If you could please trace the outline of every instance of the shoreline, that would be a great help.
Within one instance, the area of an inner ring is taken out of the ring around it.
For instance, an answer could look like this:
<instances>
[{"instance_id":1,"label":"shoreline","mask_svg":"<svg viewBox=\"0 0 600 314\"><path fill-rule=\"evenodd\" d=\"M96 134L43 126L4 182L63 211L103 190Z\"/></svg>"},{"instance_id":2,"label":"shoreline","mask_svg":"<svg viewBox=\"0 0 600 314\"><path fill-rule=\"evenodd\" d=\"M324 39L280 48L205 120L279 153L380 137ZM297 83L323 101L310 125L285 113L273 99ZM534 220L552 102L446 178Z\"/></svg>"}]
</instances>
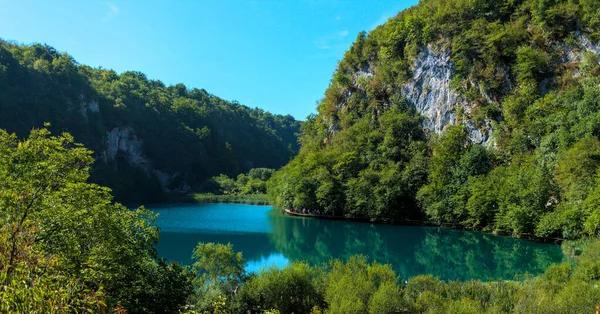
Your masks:
<instances>
[{"instance_id":1,"label":"shoreline","mask_svg":"<svg viewBox=\"0 0 600 314\"><path fill-rule=\"evenodd\" d=\"M335 220L399 226L407 225L412 226L427 226L448 228L466 231L475 231L498 236L502 236L533 241L543 243L547 243L559 245L568 239L554 237L541 237L528 233L513 234L504 230L487 231L483 229L466 228L458 224L444 223L426 220L405 219L400 221L393 221L388 219L370 220L366 218L353 218L342 216L333 216L297 213L286 209L282 209L270 204L266 194L238 195L220 195L208 193L192 193L180 195L172 195L163 202L154 205L174 203L191 204L239 204L271 206L279 211L284 215L295 217L329 220Z\"/></svg>"},{"instance_id":2,"label":"shoreline","mask_svg":"<svg viewBox=\"0 0 600 314\"><path fill-rule=\"evenodd\" d=\"M265 194L237 195L230 195L206 193L189 193L191 194L177 195L173 195L167 199L164 203L169 203L176 202L193 204L194 203L198 204L217 203L245 204L252 205L271 205L268 200Z\"/></svg>"},{"instance_id":3,"label":"shoreline","mask_svg":"<svg viewBox=\"0 0 600 314\"><path fill-rule=\"evenodd\" d=\"M567 239L553 237L541 237L528 233L514 234L503 230L489 231L485 231L482 229L469 229L457 224L443 223L425 220L416 220L406 219L401 221L377 220L373 221L365 218L350 218L342 216L336 216L320 215L297 213L287 209L281 209L282 214L295 217L330 220L339 220L377 224L382 224L398 226L406 225L419 226L427 226L448 228L466 231L475 231L493 235L496 236L504 236L513 238L529 240L537 242L554 244L559 245Z\"/></svg>"}]
</instances>

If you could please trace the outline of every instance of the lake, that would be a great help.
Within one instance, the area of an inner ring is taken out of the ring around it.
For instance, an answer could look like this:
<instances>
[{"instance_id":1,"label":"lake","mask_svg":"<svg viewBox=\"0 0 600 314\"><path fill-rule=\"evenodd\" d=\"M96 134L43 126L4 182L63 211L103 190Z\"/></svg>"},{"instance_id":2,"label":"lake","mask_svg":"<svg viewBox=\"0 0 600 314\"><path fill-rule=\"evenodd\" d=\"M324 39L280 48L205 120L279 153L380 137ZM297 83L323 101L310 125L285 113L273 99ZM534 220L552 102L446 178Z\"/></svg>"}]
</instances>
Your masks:
<instances>
[{"instance_id":1,"label":"lake","mask_svg":"<svg viewBox=\"0 0 600 314\"><path fill-rule=\"evenodd\" d=\"M395 271L403 278L423 274L432 274L445 280L494 279L514 279L523 274L540 274L551 264L561 262L564 256L559 246L477 232L425 226L396 226L344 221L324 220L286 216L269 206L234 204L198 204L184 205L178 204L150 208L160 215L156 223L160 228L160 239L157 245L158 256L188 265L192 263L191 253L198 242L231 243L235 251L241 251L248 264L247 270L251 272L272 265L283 267L291 261L303 260L315 265L327 262L332 258L346 259L352 255L361 254L366 256L372 261L391 264Z\"/></svg>"}]
</instances>

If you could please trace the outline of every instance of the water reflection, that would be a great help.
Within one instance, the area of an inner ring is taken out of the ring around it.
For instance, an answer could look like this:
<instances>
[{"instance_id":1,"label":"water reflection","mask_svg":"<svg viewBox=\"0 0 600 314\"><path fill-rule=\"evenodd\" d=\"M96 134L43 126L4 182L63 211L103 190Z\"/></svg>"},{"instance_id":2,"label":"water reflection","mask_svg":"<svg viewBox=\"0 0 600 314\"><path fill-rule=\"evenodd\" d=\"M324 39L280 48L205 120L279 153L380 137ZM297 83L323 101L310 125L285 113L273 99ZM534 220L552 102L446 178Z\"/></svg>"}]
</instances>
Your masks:
<instances>
[{"instance_id":1,"label":"water reflection","mask_svg":"<svg viewBox=\"0 0 600 314\"><path fill-rule=\"evenodd\" d=\"M305 260L313 264L318 264L328 261L331 257L347 259L350 255L361 254L379 262L391 264L398 274L404 278L420 274L432 274L446 280L489 279L512 279L525 273L536 274L543 272L550 264L560 262L563 257L559 247L551 245L504 237L498 237L487 234L432 227L375 225L363 223L317 220L279 216L272 216L273 232L270 237L276 249L292 260Z\"/></svg>"},{"instance_id":2,"label":"water reflection","mask_svg":"<svg viewBox=\"0 0 600 314\"><path fill-rule=\"evenodd\" d=\"M200 242L212 242L225 244L231 243L235 251L242 251L244 257L248 262L266 260L271 254L275 253L269 239L269 235L265 233L248 233L250 234L236 233L207 234L199 233L185 233L161 232L159 242L157 245L157 251L161 257L180 262L189 266L193 261L191 257L193 249Z\"/></svg>"},{"instance_id":3,"label":"water reflection","mask_svg":"<svg viewBox=\"0 0 600 314\"><path fill-rule=\"evenodd\" d=\"M254 271L269 265L284 266L291 260L303 260L315 265L326 263L332 258L346 259L355 254L362 254L378 262L391 264L398 274L404 278L420 274L432 274L446 280L491 279L512 279L524 273L537 274L542 272L552 263L560 262L563 258L560 248L556 246L474 232L468 232L443 228L408 226L375 225L364 223L320 220L283 216L265 206L221 204L217 205L188 205L157 209L161 214L157 223L161 228L161 238L156 248L160 256L191 265L191 252L198 242L232 243L235 250L240 251L248 262L248 271Z\"/></svg>"}]
</instances>

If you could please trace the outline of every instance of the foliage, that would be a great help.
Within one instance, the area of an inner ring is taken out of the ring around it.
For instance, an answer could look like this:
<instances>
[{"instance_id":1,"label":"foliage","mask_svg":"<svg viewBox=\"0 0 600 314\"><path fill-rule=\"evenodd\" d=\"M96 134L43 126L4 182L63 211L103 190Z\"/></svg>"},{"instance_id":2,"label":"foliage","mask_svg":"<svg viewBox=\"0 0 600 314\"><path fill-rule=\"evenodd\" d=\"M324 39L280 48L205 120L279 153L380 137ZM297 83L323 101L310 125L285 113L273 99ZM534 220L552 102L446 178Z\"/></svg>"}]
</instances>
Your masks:
<instances>
[{"instance_id":1,"label":"foliage","mask_svg":"<svg viewBox=\"0 0 600 314\"><path fill-rule=\"evenodd\" d=\"M266 194L266 181L271 177L275 170L267 168L254 168L245 174L239 174L236 179L223 174L211 178L198 188L199 192L172 193L168 199L172 202L214 203L240 203L256 205L268 205L269 201Z\"/></svg>"},{"instance_id":2,"label":"foliage","mask_svg":"<svg viewBox=\"0 0 600 314\"><path fill-rule=\"evenodd\" d=\"M333 261L330 269L324 279L324 294L328 307L327 313L397 313L404 309L402 301L398 299L400 288L397 285L397 279L390 265L368 264L365 258L360 256L353 256L345 263L338 261Z\"/></svg>"},{"instance_id":3,"label":"foliage","mask_svg":"<svg viewBox=\"0 0 600 314\"><path fill-rule=\"evenodd\" d=\"M177 312L187 300L198 310L219 313L245 312L382 313L587 313L600 303L600 244L596 238L564 246L575 258L549 268L544 275L519 281L479 282L446 282L431 276L414 276L402 287L391 267L352 257L317 269L300 263L246 277L243 257L229 246L202 243L195 249L195 274L156 258L154 247L158 234L152 225L153 215L142 208L132 210L112 201L110 189L88 182L91 170L93 182L114 187L119 201L161 200L161 190L214 185L220 193L237 196L263 192L266 185L270 201L278 207L316 209L331 215L379 221L401 222L407 219L423 219L498 232L578 239L600 234L600 84L598 55L586 47L600 40L600 6L596 0L424 0L368 33L361 32L340 62L317 110L302 126L300 154L271 177L271 171L254 167L278 167L294 156L299 123L289 116L276 116L215 97L205 91L149 80L141 72L118 73L77 64L70 56L43 45L21 45L0 41L0 124L16 135L0 130L0 249L1 311L21 312L80 311ZM459 126L449 126L437 135L424 130L419 113L402 93L415 61L424 50L449 52L454 73L451 85L471 107L455 110ZM108 132L130 130L128 141L144 140L142 155L151 159L151 170L130 165L131 156L123 150L92 167L93 157L102 158ZM472 141L468 131L494 129L489 147ZM52 130L70 130L74 135L51 136L46 129L34 129L27 139L17 140L45 121L52 121ZM96 151L96 155L75 142L75 138ZM434 259L442 250L422 254ZM163 173L179 174L164 180ZM229 293L240 284L238 295Z\"/></svg>"},{"instance_id":4,"label":"foliage","mask_svg":"<svg viewBox=\"0 0 600 314\"><path fill-rule=\"evenodd\" d=\"M363 256L352 256L347 261L333 260L327 265L312 267L302 262L294 262L282 269L269 268L247 278L241 285L238 293L230 298L220 297L216 299L220 305L207 313L391 313L590 313L600 301L600 239L587 240L579 257L550 267L545 274L535 277L526 276L517 281L444 281L430 275L423 275L410 278L402 285L398 285L399 279L390 266L367 262ZM566 243L565 247L576 245L576 243Z\"/></svg>"},{"instance_id":5,"label":"foliage","mask_svg":"<svg viewBox=\"0 0 600 314\"><path fill-rule=\"evenodd\" d=\"M273 176L267 184L271 203L284 208L305 208L320 209L330 214L356 218L365 218L373 220L390 219L419 216L414 199L415 192L425 178L424 154L425 155L424 135L419 125L420 120L414 111L404 112L398 108L393 108L381 114L375 122L369 117L365 117L334 139L339 145L327 145L321 150L313 152L305 150L289 164Z\"/></svg>"},{"instance_id":6,"label":"foliage","mask_svg":"<svg viewBox=\"0 0 600 314\"><path fill-rule=\"evenodd\" d=\"M4 283L12 283L22 264L20 250L31 255L35 263L39 263L40 257L49 254L47 261L56 268L57 276L65 276L65 284L77 278L72 285L75 298L83 291L98 291L99 303L104 297L111 302L104 305L111 307L118 302L130 313L172 312L182 306L191 291L191 279L180 266L157 260L154 245L158 238L158 232L152 225L152 215L145 209L130 210L118 203L113 203L109 189L87 182L92 161L91 152L75 142L71 135L51 136L47 129L34 129L26 140L18 141L16 135L0 130L0 220L5 227L2 234L7 233L8 262L1 267L5 273ZM21 246L29 244L18 239L29 234L36 241L30 250ZM63 288L58 286L56 290L59 294ZM31 280L36 280L34 271Z\"/></svg>"},{"instance_id":7,"label":"foliage","mask_svg":"<svg viewBox=\"0 0 600 314\"><path fill-rule=\"evenodd\" d=\"M234 252L231 244L226 245L213 243L199 243L195 249L192 256L196 261L193 263L192 268L196 276L194 280L195 295L191 298L192 302L198 310L219 313L225 313L218 308L226 306L226 296L240 284L244 278L244 270L246 263L240 252Z\"/></svg>"},{"instance_id":8,"label":"foliage","mask_svg":"<svg viewBox=\"0 0 600 314\"><path fill-rule=\"evenodd\" d=\"M270 203L283 208L309 208L344 217L393 222L425 219L438 223L511 234L574 239L599 234L600 222L596 193L600 140L600 64L597 52L600 24L597 1L539 0L499 1L427 0L400 13L369 33L361 32L339 63L316 113L302 125L300 154L274 175L267 184ZM441 132L432 134L424 127L406 88L429 90L429 86L405 85L411 78L414 65L430 54L450 55L447 65L453 70L450 86L459 94L453 113L457 125L446 125ZM472 136L475 130L491 136L487 142Z\"/></svg>"},{"instance_id":9,"label":"foliage","mask_svg":"<svg viewBox=\"0 0 600 314\"><path fill-rule=\"evenodd\" d=\"M456 126L448 129L444 135L431 141L432 156L429 162L429 183L421 188L417 196L428 216L433 220L456 223L466 220L467 214L462 212L467 208L468 194L467 185L469 178L478 176L487 173L491 167L492 156L480 145L470 145L465 127ZM480 222L480 217L472 217Z\"/></svg>"},{"instance_id":10,"label":"foliage","mask_svg":"<svg viewBox=\"0 0 600 314\"><path fill-rule=\"evenodd\" d=\"M315 269L304 263L295 263L283 269L278 269L273 267L261 270L258 274L243 284L239 293L235 298L234 303L234 308L237 313L256 312L268 309L278 311L278 313L308 313L316 306L324 306L323 296L319 292L314 283L317 273Z\"/></svg>"},{"instance_id":11,"label":"foliage","mask_svg":"<svg viewBox=\"0 0 600 314\"><path fill-rule=\"evenodd\" d=\"M196 260L192 266L197 275L196 281L209 285L225 285L234 287L240 282L246 263L241 254L234 252L231 244L226 245L211 243L200 243L194 250L193 256Z\"/></svg>"},{"instance_id":12,"label":"foliage","mask_svg":"<svg viewBox=\"0 0 600 314\"><path fill-rule=\"evenodd\" d=\"M111 187L117 200L128 203L155 202L166 200L165 191L177 191L200 186L212 177L221 173L233 176L256 167L277 168L286 163L298 150L297 135L300 123L290 116L274 115L259 109L254 109L218 98L202 89L189 88L182 84L166 86L160 81L148 79L143 73L129 71L118 75L115 71L78 64L70 55L41 44L23 45L0 40L0 126L21 138L26 136L31 128L40 127L47 121L52 123L50 130L56 133L69 131L75 139L95 151L94 157L98 162L93 166L92 181Z\"/></svg>"},{"instance_id":13,"label":"foliage","mask_svg":"<svg viewBox=\"0 0 600 314\"><path fill-rule=\"evenodd\" d=\"M180 198L174 198L170 200L180 202L205 203L236 203L256 205L270 205L266 195L264 194L238 195L234 194L225 195L221 195L209 193L186 193Z\"/></svg>"},{"instance_id":14,"label":"foliage","mask_svg":"<svg viewBox=\"0 0 600 314\"><path fill-rule=\"evenodd\" d=\"M34 235L37 228L28 223L16 236L16 240L12 241L8 236L14 234L15 225L3 225L0 230L0 265L4 265L0 269L0 313L51 313L88 312L106 312L123 313L119 306L109 309L102 285L95 291L88 290L79 280L63 270L61 260L57 256L45 254L34 247ZM17 250L11 263L12 246L16 244Z\"/></svg>"},{"instance_id":15,"label":"foliage","mask_svg":"<svg viewBox=\"0 0 600 314\"><path fill-rule=\"evenodd\" d=\"M231 178L224 174L211 178L211 180L204 185L204 190L213 193L221 195L249 195L266 194L266 183L271 177L275 171L274 169L264 168L254 168L245 174L239 174L236 179Z\"/></svg>"}]
</instances>

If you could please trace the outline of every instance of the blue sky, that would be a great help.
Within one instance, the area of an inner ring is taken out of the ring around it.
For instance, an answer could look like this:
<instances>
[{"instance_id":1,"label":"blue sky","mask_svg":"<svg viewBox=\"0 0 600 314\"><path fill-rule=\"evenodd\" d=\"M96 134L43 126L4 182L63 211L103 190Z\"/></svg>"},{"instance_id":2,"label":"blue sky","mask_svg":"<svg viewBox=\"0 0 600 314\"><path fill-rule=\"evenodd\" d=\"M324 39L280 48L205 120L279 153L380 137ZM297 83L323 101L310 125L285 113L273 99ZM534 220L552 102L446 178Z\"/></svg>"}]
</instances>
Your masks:
<instances>
[{"instance_id":1,"label":"blue sky","mask_svg":"<svg viewBox=\"0 0 600 314\"><path fill-rule=\"evenodd\" d=\"M369 31L404 9L416 4L418 0L336 0L228 1L224 0L184 1L94 1L0 0L0 38L25 43L39 42L48 44L60 51L66 51L82 64L112 69L120 73L129 70L141 71L152 79L158 79L167 84L183 83L190 88L203 88L216 96L252 107L259 107L274 113L289 114L302 121L308 114L315 112L316 104L322 97L337 63L361 30Z\"/></svg>"}]
</instances>

